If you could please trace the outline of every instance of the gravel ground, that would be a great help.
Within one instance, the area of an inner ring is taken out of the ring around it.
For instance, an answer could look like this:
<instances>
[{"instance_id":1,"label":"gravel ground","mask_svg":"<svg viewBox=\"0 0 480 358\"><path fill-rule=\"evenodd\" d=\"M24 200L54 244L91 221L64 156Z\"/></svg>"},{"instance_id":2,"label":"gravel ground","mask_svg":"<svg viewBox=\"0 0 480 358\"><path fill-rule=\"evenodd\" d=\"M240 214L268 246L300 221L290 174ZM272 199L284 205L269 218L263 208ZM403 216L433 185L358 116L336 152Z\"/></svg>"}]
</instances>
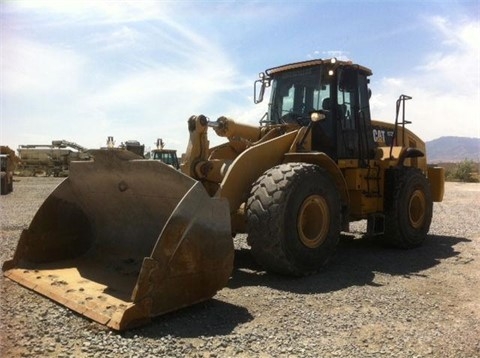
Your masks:
<instances>
[{"instance_id":1,"label":"gravel ground","mask_svg":"<svg viewBox=\"0 0 480 358\"><path fill-rule=\"evenodd\" d=\"M0 356L7 357L215 357L480 357L480 184L447 183L444 202L434 204L434 216L430 234L422 248L411 250L398 250L381 247L362 237L360 232L365 229L365 223L356 223L354 235L343 236L335 260L320 274L305 278L293 279L267 274L254 263L246 247L244 236L235 239L236 251L235 269L228 285L209 301L157 318L148 326L122 333L115 333L74 313L67 309L2 277L0 289L1 299ZM1 221L1 262L11 258L22 229L26 228L39 206L61 179L60 178L16 178L14 192L0 199Z\"/></svg>"}]
</instances>

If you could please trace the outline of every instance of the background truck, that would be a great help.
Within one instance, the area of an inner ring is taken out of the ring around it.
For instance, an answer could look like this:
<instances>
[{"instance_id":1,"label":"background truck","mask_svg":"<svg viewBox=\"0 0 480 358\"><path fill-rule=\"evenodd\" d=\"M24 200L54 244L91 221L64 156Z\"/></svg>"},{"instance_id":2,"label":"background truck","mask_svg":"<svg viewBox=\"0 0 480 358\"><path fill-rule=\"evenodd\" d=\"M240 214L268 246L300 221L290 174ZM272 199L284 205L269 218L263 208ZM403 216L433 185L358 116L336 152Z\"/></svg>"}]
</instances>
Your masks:
<instances>
[{"instance_id":1,"label":"background truck","mask_svg":"<svg viewBox=\"0 0 480 358\"><path fill-rule=\"evenodd\" d=\"M20 161L17 167L20 176L34 176L40 173L49 176L67 176L70 164L70 162L78 160L89 160L90 156L87 152L88 149L76 143L64 140L54 140L49 144L40 144L20 145L17 150L19 155Z\"/></svg>"},{"instance_id":2,"label":"background truck","mask_svg":"<svg viewBox=\"0 0 480 358\"><path fill-rule=\"evenodd\" d=\"M423 244L431 224L433 201L442 201L444 188L444 169L428 166L424 142L406 128L405 103L411 98L402 94L397 101L395 123L372 121L369 106L370 91L368 86L371 69L345 61L316 59L272 68L262 73L254 88L255 103L262 101L267 87L272 88L268 110L258 126L238 123L224 115L213 122L203 115L193 115L188 119L189 141L180 172L160 161L146 160L125 150L93 151L93 161L72 163L70 176L58 186L46 200L20 238L14 257L3 265L4 275L112 329L121 330L144 324L152 317L208 299L227 284L233 268L234 250L232 235L247 233L252 255L267 271L293 276L313 275L332 259L342 230L348 231L350 221L367 220L367 232L385 244L403 248L413 248ZM207 137L208 129L227 139L225 143L211 148Z\"/></svg>"}]
</instances>

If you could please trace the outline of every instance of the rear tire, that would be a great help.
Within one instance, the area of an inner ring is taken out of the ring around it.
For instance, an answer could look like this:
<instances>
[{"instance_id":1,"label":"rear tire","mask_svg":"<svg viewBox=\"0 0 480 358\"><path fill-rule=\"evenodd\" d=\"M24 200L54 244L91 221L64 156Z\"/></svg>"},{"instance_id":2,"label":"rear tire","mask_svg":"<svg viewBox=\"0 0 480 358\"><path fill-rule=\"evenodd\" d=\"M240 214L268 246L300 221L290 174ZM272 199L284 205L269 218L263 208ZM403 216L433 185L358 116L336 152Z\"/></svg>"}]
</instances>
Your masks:
<instances>
[{"instance_id":1,"label":"rear tire","mask_svg":"<svg viewBox=\"0 0 480 358\"><path fill-rule=\"evenodd\" d=\"M341 225L341 211L340 196L332 179L327 171L315 165L303 163L287 163L275 167L267 171L254 184L247 203L247 221L248 241L251 247L252 254L258 263L264 267L266 271L296 276L302 276L316 272L329 261L334 254L338 243Z\"/></svg>"},{"instance_id":2,"label":"rear tire","mask_svg":"<svg viewBox=\"0 0 480 358\"><path fill-rule=\"evenodd\" d=\"M430 186L428 180L418 169L409 167L391 169L387 172L386 185L385 233L383 238L385 242L399 248L412 248L420 246L425 240L430 227L432 216L433 204Z\"/></svg>"}]
</instances>

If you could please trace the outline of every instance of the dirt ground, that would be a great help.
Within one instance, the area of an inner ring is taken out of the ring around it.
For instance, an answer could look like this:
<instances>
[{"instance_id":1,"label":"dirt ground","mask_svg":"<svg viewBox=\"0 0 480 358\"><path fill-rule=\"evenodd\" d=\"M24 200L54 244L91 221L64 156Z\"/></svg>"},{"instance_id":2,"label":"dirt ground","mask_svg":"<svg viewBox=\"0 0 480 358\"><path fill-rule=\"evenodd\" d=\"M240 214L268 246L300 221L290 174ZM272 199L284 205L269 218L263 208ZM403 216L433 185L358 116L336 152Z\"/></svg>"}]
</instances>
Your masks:
<instances>
[{"instance_id":1,"label":"dirt ground","mask_svg":"<svg viewBox=\"0 0 480 358\"><path fill-rule=\"evenodd\" d=\"M354 232L342 236L336 257L326 269L318 275L295 279L265 273L252 259L243 236L235 237L235 268L228 285L211 300L155 319L147 326L119 334L109 331L61 306L2 277L0 281L1 327L0 356L5 357L51 356L56 357L100 357L105 356L128 357L421 357L480 357L480 184L447 183L444 202L434 204L434 217L429 235L423 247L412 250L401 250L386 248L363 237L364 221L351 226ZM62 179L54 178L21 178L14 183L14 192L0 198L1 220L0 241L2 248L0 257L2 263L13 255L21 230L26 228L43 200Z\"/></svg>"}]
</instances>

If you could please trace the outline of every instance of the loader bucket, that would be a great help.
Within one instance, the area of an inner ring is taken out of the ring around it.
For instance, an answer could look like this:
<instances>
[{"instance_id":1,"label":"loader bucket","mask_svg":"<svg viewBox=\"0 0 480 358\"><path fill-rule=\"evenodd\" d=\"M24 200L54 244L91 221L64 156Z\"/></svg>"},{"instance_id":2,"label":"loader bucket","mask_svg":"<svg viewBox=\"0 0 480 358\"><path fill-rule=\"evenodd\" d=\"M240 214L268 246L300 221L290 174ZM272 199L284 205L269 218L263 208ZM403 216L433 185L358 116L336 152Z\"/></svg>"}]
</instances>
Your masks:
<instances>
[{"instance_id":1,"label":"loader bucket","mask_svg":"<svg viewBox=\"0 0 480 358\"><path fill-rule=\"evenodd\" d=\"M136 155L124 150L99 150L93 152L94 161L71 163L69 176L47 198L34 217L28 229L23 231L13 258L3 264L4 276L114 330L123 330L144 324L154 317L210 298L228 282L233 266L234 249L231 234L229 207L226 199L209 196L201 183L196 181L159 161L137 159Z\"/></svg>"}]
</instances>

